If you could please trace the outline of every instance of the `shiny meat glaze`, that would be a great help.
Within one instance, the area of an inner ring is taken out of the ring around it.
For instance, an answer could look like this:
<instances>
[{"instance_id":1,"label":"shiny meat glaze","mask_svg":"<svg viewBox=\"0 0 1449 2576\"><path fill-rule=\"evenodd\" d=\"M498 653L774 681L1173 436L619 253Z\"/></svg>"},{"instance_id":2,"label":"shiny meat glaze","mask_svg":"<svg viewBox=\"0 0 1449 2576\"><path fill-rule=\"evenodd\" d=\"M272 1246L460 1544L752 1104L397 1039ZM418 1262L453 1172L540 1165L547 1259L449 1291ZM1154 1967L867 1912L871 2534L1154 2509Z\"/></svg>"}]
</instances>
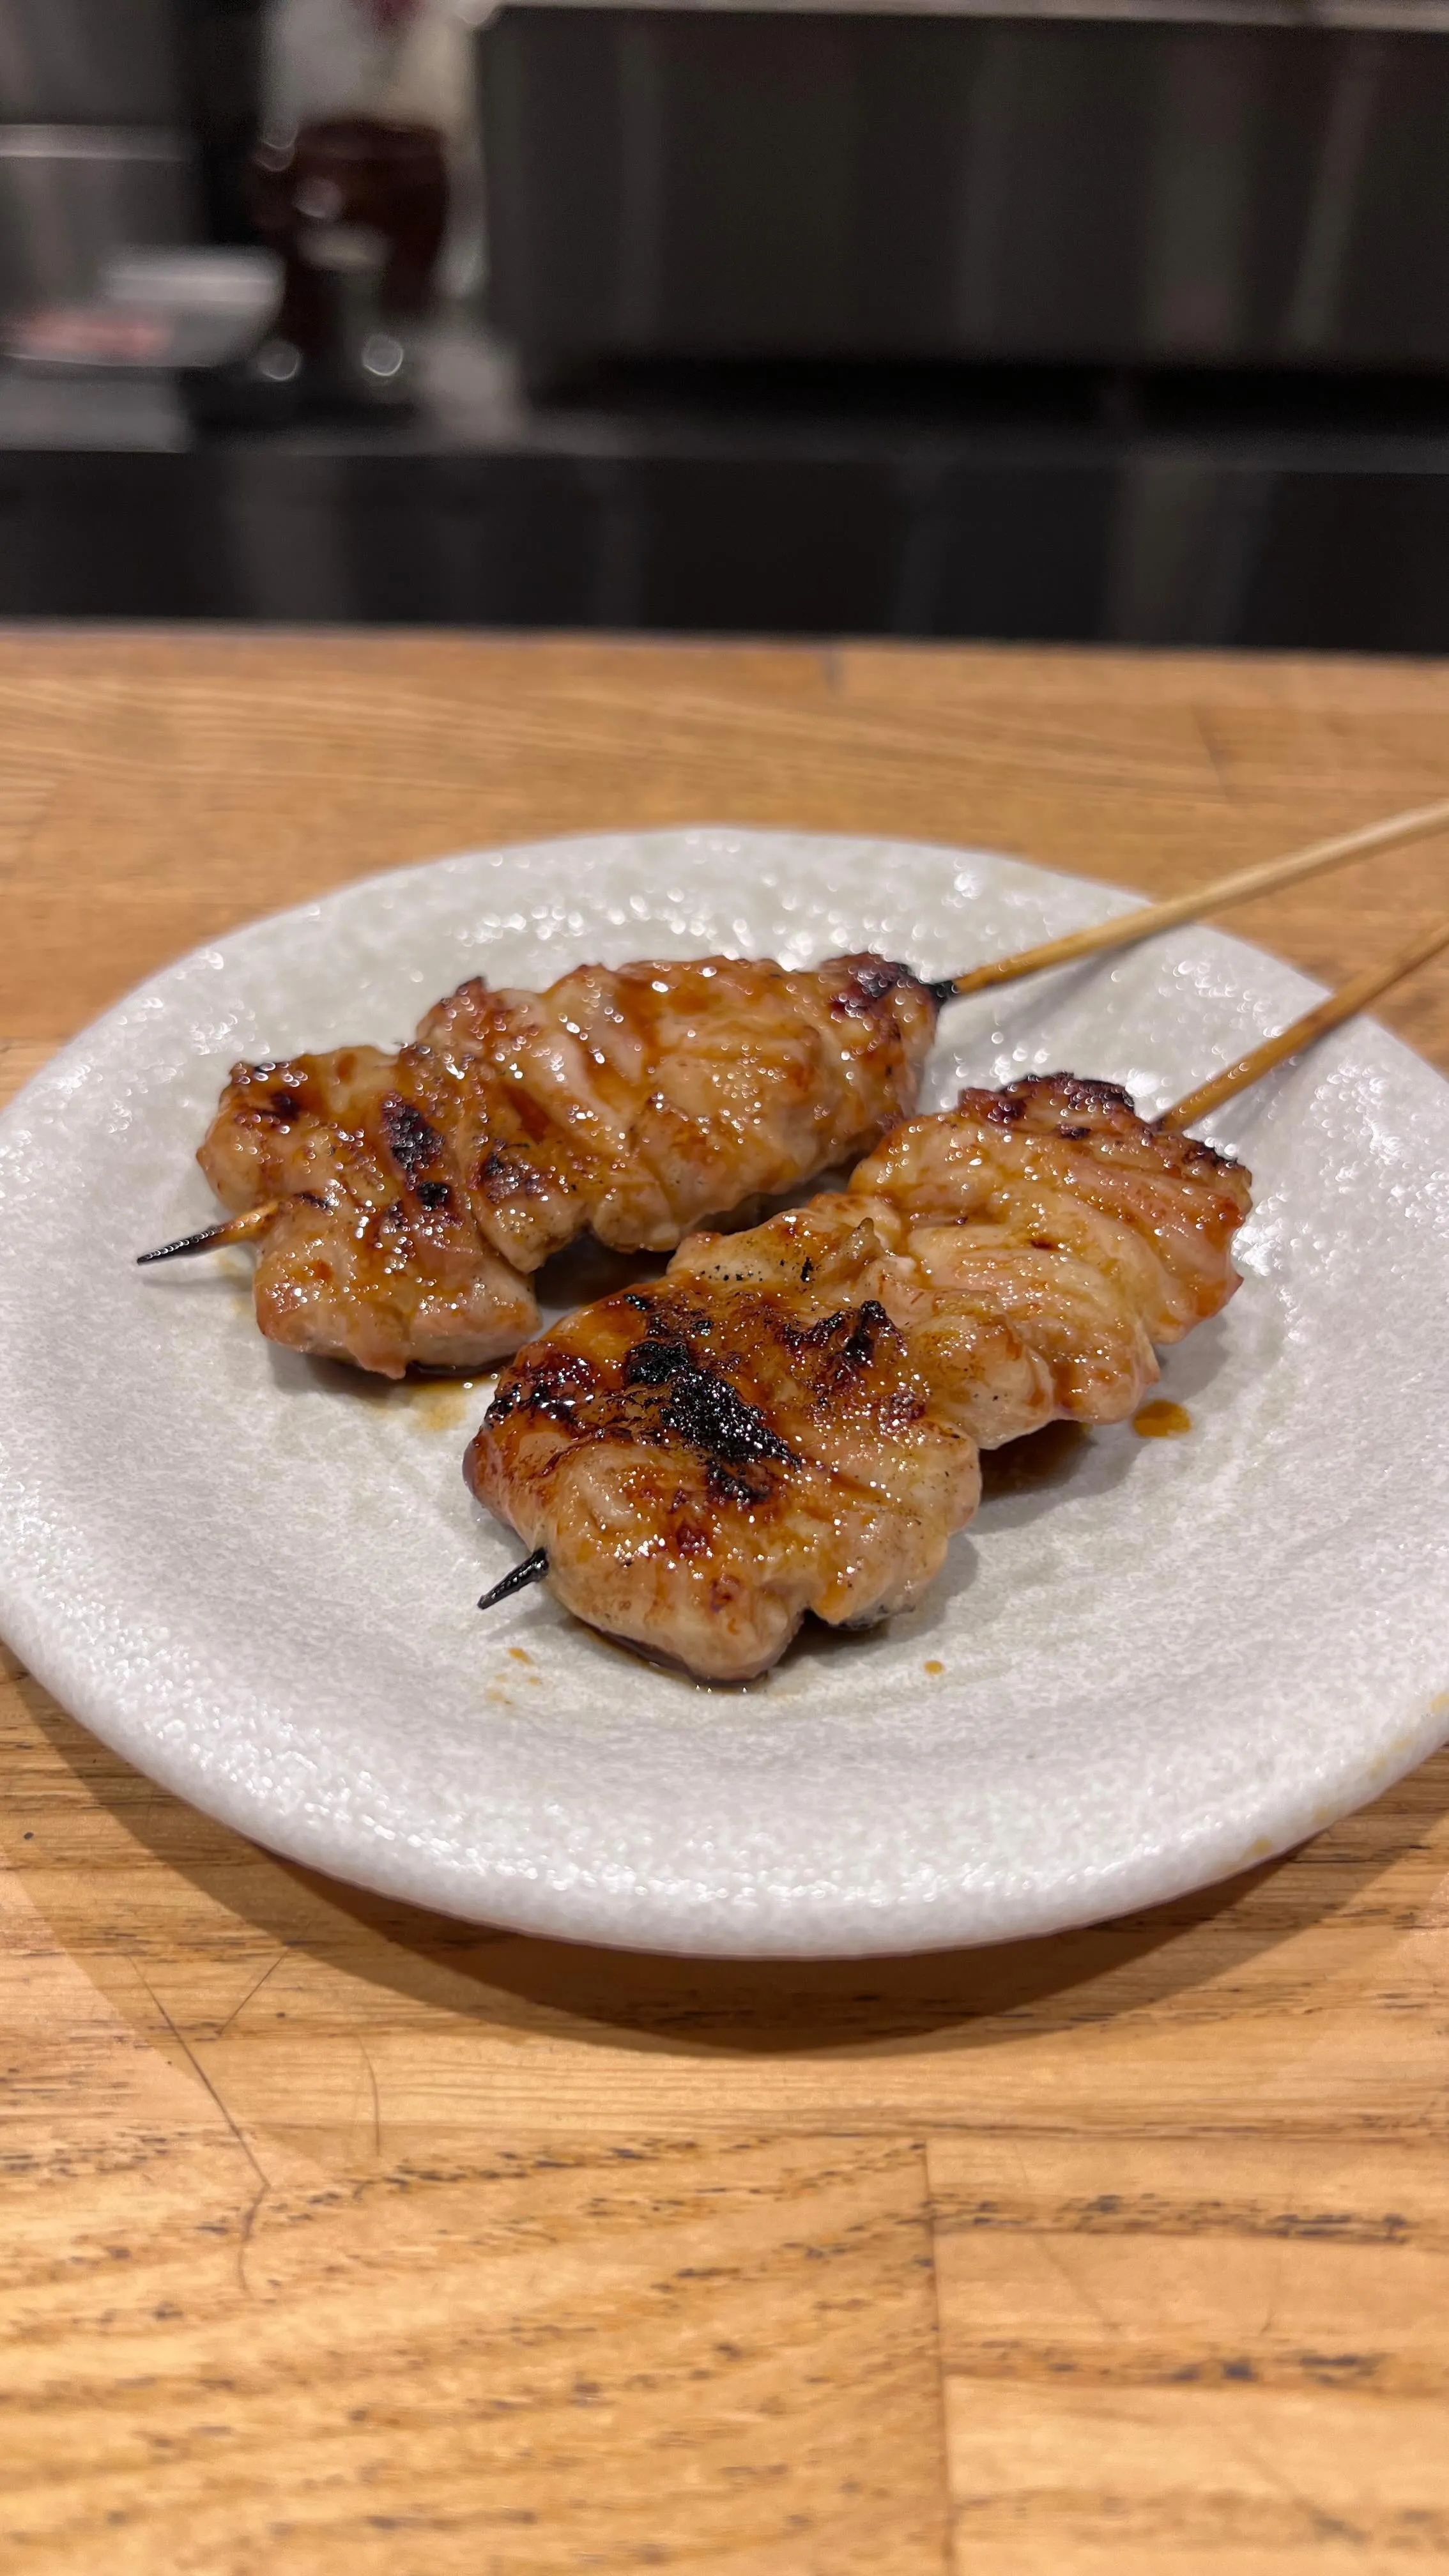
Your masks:
<instances>
[{"instance_id":1,"label":"shiny meat glaze","mask_svg":"<svg viewBox=\"0 0 1449 2576\"><path fill-rule=\"evenodd\" d=\"M513 1521L528 1545L547 1544L554 1588L579 1617L713 1680L741 1679L761 1670L783 1650L809 1608L838 1623L911 1601L940 1565L949 1532L970 1516L980 1490L977 1445L946 1418L907 1338L875 1300L831 1311L808 1297L666 1284L608 1299L570 1318L513 1362L469 1457L469 1477L480 1497Z\"/></svg>"},{"instance_id":2,"label":"shiny meat glaze","mask_svg":"<svg viewBox=\"0 0 1449 2576\"><path fill-rule=\"evenodd\" d=\"M970 1519L979 1495L978 1452L1063 1417L1100 1424L1128 1417L1159 1373L1154 1352L1221 1308L1236 1288L1230 1244L1250 1205L1250 1175L1197 1142L1147 1124L1120 1090L1059 1074L962 1094L958 1108L899 1127L841 1190L736 1236L699 1235L683 1245L660 1284L600 1301L526 1347L506 1371L465 1465L471 1488L533 1548L547 1548L550 1583L568 1608L597 1627L713 1681L744 1681L774 1662L808 1610L832 1624L865 1623L912 1604L941 1565L951 1533Z\"/></svg>"},{"instance_id":3,"label":"shiny meat glaze","mask_svg":"<svg viewBox=\"0 0 1449 2576\"><path fill-rule=\"evenodd\" d=\"M937 1012L932 993L904 968L865 953L792 973L770 962L712 959L576 969L540 994L469 982L425 1016L415 1042L392 1055L366 1046L234 1069L198 1160L232 1213L283 1202L264 1239L255 1279L256 1319L271 1338L396 1378L410 1362L477 1366L516 1348L539 1321L526 1274L586 1228L617 1250L670 1249L693 1226L859 1156L913 1107Z\"/></svg>"}]
</instances>

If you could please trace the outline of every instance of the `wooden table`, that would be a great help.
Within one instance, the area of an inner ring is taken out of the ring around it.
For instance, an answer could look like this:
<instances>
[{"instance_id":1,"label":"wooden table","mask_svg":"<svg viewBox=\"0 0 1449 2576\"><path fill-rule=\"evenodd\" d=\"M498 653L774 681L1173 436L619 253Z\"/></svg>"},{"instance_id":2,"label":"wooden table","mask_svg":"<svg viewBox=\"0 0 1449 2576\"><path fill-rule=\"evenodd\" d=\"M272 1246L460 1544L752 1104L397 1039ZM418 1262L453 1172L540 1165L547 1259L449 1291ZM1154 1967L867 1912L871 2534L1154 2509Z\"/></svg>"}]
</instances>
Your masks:
<instances>
[{"instance_id":1,"label":"wooden table","mask_svg":"<svg viewBox=\"0 0 1449 2576\"><path fill-rule=\"evenodd\" d=\"M924 2576L952 2563L979 2576L1264 2576L1449 2563L1449 1757L1293 1857L1193 1899L1060 1940L866 1965L690 1965L570 1949L459 1925L323 1882L183 1808L89 1739L12 1664L3 1704L2 2563L16 2575L527 2576L669 2568L736 2576ZM12 1085L82 1021L178 950L363 872L469 844L575 828L713 818L983 841L1159 892L1449 789L1449 668L954 650L758 648L140 633L0 638L3 1073ZM1390 857L1243 913L1233 924L1332 979L1446 905L1444 844ZM1406 1036L1449 1062L1449 959L1387 1006Z\"/></svg>"}]
</instances>

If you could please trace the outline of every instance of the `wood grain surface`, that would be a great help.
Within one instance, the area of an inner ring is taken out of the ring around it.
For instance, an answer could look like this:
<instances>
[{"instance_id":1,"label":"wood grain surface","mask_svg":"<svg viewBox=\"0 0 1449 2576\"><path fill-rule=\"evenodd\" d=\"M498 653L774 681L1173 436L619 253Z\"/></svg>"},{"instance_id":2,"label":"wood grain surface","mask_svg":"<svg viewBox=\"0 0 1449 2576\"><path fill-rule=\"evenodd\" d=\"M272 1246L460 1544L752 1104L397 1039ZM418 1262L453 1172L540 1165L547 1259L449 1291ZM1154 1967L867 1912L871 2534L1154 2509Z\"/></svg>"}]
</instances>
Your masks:
<instances>
[{"instance_id":1,"label":"wood grain surface","mask_svg":"<svg viewBox=\"0 0 1449 2576\"><path fill-rule=\"evenodd\" d=\"M866 1965L701 1966L573 1949L454 1924L320 1880L179 1805L81 1732L11 1660L0 1693L0 2564L25 2576L553 2576L666 2568L723 2576L1296 2576L1449 2564L1449 1755L1290 1859L1193 1899L1063 1939ZM472 844L583 827L719 819L984 842L1160 894L1449 788L1449 670L1435 666L938 650L144 633L0 636L0 1086L8 1092L90 1015L183 948L364 872ZM1449 906L1449 840L1244 908L1232 925L1334 981ZM1384 1006L1409 1039L1449 1064L1449 959Z\"/></svg>"}]
</instances>

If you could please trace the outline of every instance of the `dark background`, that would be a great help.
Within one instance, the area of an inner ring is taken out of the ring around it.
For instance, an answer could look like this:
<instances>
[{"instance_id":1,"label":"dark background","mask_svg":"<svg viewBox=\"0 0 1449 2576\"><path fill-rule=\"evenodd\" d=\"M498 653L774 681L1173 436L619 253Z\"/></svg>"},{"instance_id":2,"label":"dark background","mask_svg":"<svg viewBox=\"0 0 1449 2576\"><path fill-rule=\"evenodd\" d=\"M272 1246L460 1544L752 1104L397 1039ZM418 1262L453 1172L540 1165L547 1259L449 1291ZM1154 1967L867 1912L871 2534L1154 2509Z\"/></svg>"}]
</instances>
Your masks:
<instances>
[{"instance_id":1,"label":"dark background","mask_svg":"<svg viewBox=\"0 0 1449 2576\"><path fill-rule=\"evenodd\" d=\"M507 8L475 41L487 187L488 284L431 331L421 405L407 421L307 421L274 431L198 427L168 381L0 376L0 614L438 622L1446 651L1449 641L1449 34L1417 31L1407 25L1210 24L1179 10L1157 21ZM19 0L0 44L0 293L76 293L108 224L125 238L246 240L241 170L256 124L259 10L254 0Z\"/></svg>"}]
</instances>

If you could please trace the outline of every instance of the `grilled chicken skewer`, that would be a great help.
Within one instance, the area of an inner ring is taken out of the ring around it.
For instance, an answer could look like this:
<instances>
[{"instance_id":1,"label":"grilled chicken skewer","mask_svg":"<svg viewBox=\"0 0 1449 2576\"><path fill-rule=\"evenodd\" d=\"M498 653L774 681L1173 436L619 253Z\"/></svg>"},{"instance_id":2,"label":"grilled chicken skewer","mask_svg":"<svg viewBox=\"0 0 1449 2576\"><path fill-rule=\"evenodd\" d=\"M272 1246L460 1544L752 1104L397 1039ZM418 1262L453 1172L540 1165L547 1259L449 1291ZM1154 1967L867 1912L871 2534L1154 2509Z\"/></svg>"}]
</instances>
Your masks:
<instances>
[{"instance_id":1,"label":"grilled chicken skewer","mask_svg":"<svg viewBox=\"0 0 1449 2576\"><path fill-rule=\"evenodd\" d=\"M471 1488L533 1551L486 1603L544 1574L565 1606L603 1631L711 1681L745 1681L774 1663L809 1611L832 1625L865 1625L916 1602L980 1498L979 1453L1061 1418L1102 1425L1130 1417L1159 1373L1156 1354L1224 1306L1238 1285L1230 1247L1251 1203L1249 1172L1164 1119L1144 1121L1124 1090L1060 1073L962 1093L956 1109L902 1124L838 1191L735 1236L701 1235L684 1244L661 1282L584 1308L521 1352L504 1374L464 1468ZM1211 1087L1222 1098L1330 1023L1326 1004ZM1339 998L1339 1018L1449 939L1445 924L1377 978L1361 977Z\"/></svg>"},{"instance_id":2,"label":"grilled chicken skewer","mask_svg":"<svg viewBox=\"0 0 1449 2576\"><path fill-rule=\"evenodd\" d=\"M905 968L868 954L832 959L813 973L724 958L575 970L538 995L470 982L426 1015L415 1042L393 1055L366 1046L234 1069L198 1159L233 1221L193 1246L263 1229L253 1292L259 1326L271 1339L398 1378L410 1362L476 1366L517 1348L540 1320L528 1275L585 1229L618 1251L672 1248L695 1225L864 1154L915 1102L940 997Z\"/></svg>"},{"instance_id":3,"label":"grilled chicken skewer","mask_svg":"<svg viewBox=\"0 0 1449 2576\"><path fill-rule=\"evenodd\" d=\"M413 1043L393 1055L365 1046L234 1068L198 1158L230 1217L140 1257L150 1263L248 1241L258 1246L254 1310L263 1333L294 1348L399 1378L410 1363L476 1367L517 1348L540 1320L529 1277L545 1258L586 1229L617 1250L671 1249L693 1227L789 1189L865 1152L913 1106L939 1008L954 997L1041 967L1135 942L1182 919L1444 826L1449 804L1391 818L1177 898L935 984L872 953L834 959L813 972L727 959L582 968L538 994L468 983L426 1016Z\"/></svg>"},{"instance_id":4,"label":"grilled chicken skewer","mask_svg":"<svg viewBox=\"0 0 1449 2576\"><path fill-rule=\"evenodd\" d=\"M597 1301L524 1348L506 1370L465 1464L472 1491L546 1559L549 1584L568 1609L606 1632L714 1682L751 1679L778 1658L808 1610L832 1625L865 1625L918 1599L980 1498L979 1452L1061 1417L1102 1424L1129 1416L1159 1373L1153 1344L1173 1341L1224 1304L1236 1285L1229 1245L1249 1206L1249 1175L1206 1147L1150 1125L1115 1088L1059 1074L962 1094L958 1108L901 1125L840 1190L740 1234L694 1236L659 1283Z\"/></svg>"}]
</instances>

